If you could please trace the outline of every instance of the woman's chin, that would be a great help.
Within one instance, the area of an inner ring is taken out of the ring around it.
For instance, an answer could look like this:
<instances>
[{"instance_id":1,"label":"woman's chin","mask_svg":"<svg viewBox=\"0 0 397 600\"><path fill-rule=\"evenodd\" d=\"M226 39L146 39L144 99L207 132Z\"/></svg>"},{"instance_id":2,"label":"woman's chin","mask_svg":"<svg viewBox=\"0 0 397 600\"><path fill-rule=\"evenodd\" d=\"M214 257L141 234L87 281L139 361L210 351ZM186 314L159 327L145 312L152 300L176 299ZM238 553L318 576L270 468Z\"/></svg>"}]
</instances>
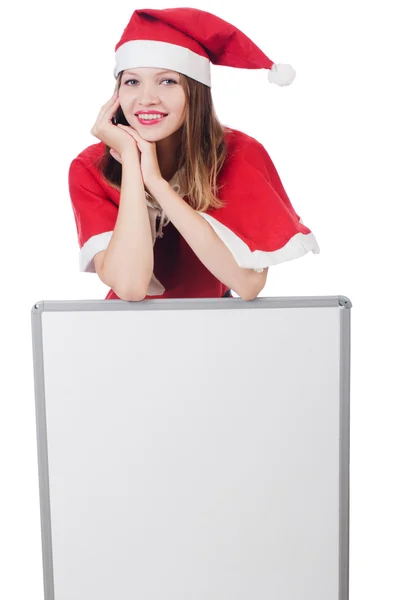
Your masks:
<instances>
[{"instance_id":1,"label":"woman's chin","mask_svg":"<svg viewBox=\"0 0 397 600\"><path fill-rule=\"evenodd\" d=\"M166 138L170 137L170 135L174 132L146 131L147 130L142 131L142 129L146 126L143 126L139 132L139 133L144 140L152 142L157 142Z\"/></svg>"}]
</instances>

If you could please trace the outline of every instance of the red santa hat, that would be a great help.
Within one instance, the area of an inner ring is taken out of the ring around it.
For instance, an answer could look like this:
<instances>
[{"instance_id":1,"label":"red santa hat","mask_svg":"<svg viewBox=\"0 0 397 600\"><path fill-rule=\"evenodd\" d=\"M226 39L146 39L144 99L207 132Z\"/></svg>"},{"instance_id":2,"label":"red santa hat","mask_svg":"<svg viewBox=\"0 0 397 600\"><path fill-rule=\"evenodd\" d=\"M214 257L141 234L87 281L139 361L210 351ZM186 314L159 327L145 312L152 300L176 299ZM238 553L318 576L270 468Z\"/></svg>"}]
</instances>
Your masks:
<instances>
[{"instance_id":1,"label":"red santa hat","mask_svg":"<svg viewBox=\"0 0 397 600\"><path fill-rule=\"evenodd\" d=\"M282 86L290 85L295 77L295 70L289 64L277 64L270 60L258 46L236 27L211 13L199 9L187 8L151 9L141 9L135 10L115 49L116 54L115 79L121 71L129 68L150 67L172 69L211 87L210 64L249 69L269 69L268 78L270 82Z\"/></svg>"}]
</instances>

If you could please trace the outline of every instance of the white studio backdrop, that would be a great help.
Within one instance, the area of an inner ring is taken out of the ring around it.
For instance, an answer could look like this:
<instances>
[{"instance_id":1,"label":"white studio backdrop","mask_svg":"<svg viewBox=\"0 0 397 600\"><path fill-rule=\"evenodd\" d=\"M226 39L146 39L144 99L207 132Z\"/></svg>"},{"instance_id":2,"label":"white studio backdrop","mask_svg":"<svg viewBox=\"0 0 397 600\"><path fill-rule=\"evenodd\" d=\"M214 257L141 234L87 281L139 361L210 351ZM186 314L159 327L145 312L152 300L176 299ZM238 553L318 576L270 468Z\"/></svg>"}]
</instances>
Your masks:
<instances>
[{"instance_id":1,"label":"white studio backdrop","mask_svg":"<svg viewBox=\"0 0 397 600\"><path fill-rule=\"evenodd\" d=\"M396 189L396 71L397 48L391 1L336 0L332 3L286 0L232 3L213 0L188 3L192 7L210 11L241 28L275 62L291 63L298 73L292 86L281 88L267 82L267 71L252 71L212 66L212 93L220 122L256 137L270 153L295 209L315 235L322 251L269 269L268 281L260 296L347 295L352 302L350 570L351 600L397 598L397 583L394 577L397 493L395 459L397 448L395 432L397 388L394 377L396 318L394 290ZM124 0L113 2L74 0L62 4L41 0L2 4L0 15L2 86L2 292L0 441L2 484L0 500L0 597L9 600L43 600L43 592L30 311L35 301L104 298L108 289L95 274L79 273L77 234L67 184L69 163L83 148L98 141L89 133L100 109L113 93L114 49L134 9L147 6ZM150 8L170 8L180 3L151 0Z\"/></svg>"}]
</instances>

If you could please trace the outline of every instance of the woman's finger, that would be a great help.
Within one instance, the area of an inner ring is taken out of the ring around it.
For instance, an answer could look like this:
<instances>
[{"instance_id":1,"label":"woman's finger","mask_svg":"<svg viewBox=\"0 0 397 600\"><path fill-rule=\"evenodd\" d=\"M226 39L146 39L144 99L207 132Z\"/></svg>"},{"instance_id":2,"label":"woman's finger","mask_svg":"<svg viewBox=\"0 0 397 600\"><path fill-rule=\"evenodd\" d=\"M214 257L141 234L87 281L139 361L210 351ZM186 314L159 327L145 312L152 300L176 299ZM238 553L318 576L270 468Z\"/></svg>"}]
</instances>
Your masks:
<instances>
[{"instance_id":1,"label":"woman's finger","mask_svg":"<svg viewBox=\"0 0 397 600\"><path fill-rule=\"evenodd\" d=\"M121 124L118 124L117 127L119 127L127 133L133 138L136 143L138 148L141 152L146 151L148 147L147 144L146 140L145 140L139 136L139 135L134 129L129 126L125 126Z\"/></svg>"},{"instance_id":2,"label":"woman's finger","mask_svg":"<svg viewBox=\"0 0 397 600\"><path fill-rule=\"evenodd\" d=\"M117 124L117 127L124 130L125 131L135 139L135 137L133 133L132 128L130 126L126 126L122 124Z\"/></svg>"},{"instance_id":3,"label":"woman's finger","mask_svg":"<svg viewBox=\"0 0 397 600\"><path fill-rule=\"evenodd\" d=\"M98 114L95 122L91 130L92 135L96 135L96 130L105 124L110 123L112 118L118 107L119 100L118 96L114 95L108 102L103 105Z\"/></svg>"},{"instance_id":4,"label":"woman's finger","mask_svg":"<svg viewBox=\"0 0 397 600\"><path fill-rule=\"evenodd\" d=\"M110 99L103 105L103 107L107 107L111 105L115 102L118 97L118 91L114 92Z\"/></svg>"},{"instance_id":5,"label":"woman's finger","mask_svg":"<svg viewBox=\"0 0 397 600\"><path fill-rule=\"evenodd\" d=\"M116 113L120 104L120 100L118 94L115 93L109 101L103 105L91 130L91 134L103 141L103 132L107 131L109 126L114 126L112 120Z\"/></svg>"},{"instance_id":6,"label":"woman's finger","mask_svg":"<svg viewBox=\"0 0 397 600\"><path fill-rule=\"evenodd\" d=\"M118 103L119 103L119 99L118 94L115 93L110 100L103 105L100 110L97 118L97 122L98 122L106 117L109 121L115 111ZM110 114L110 119L109 117Z\"/></svg>"},{"instance_id":7,"label":"woman's finger","mask_svg":"<svg viewBox=\"0 0 397 600\"><path fill-rule=\"evenodd\" d=\"M102 116L106 117L105 116L110 120L115 113L117 109L120 102L119 96L116 94L111 102L105 108L104 115Z\"/></svg>"},{"instance_id":8,"label":"woman's finger","mask_svg":"<svg viewBox=\"0 0 397 600\"><path fill-rule=\"evenodd\" d=\"M123 125L121 124L116 125L122 129L123 129L138 141L143 143L147 140L143 140L136 130L135 131L132 127Z\"/></svg>"},{"instance_id":9,"label":"woman's finger","mask_svg":"<svg viewBox=\"0 0 397 600\"><path fill-rule=\"evenodd\" d=\"M125 131L127 133L132 137L135 139L134 132L130 126L126 126L121 124L117 124L116 126L121 129Z\"/></svg>"},{"instance_id":10,"label":"woman's finger","mask_svg":"<svg viewBox=\"0 0 397 600\"><path fill-rule=\"evenodd\" d=\"M127 126L122 124L118 124L118 128L119 127L132 133L133 132L133 128L132 130L131 126Z\"/></svg>"}]
</instances>

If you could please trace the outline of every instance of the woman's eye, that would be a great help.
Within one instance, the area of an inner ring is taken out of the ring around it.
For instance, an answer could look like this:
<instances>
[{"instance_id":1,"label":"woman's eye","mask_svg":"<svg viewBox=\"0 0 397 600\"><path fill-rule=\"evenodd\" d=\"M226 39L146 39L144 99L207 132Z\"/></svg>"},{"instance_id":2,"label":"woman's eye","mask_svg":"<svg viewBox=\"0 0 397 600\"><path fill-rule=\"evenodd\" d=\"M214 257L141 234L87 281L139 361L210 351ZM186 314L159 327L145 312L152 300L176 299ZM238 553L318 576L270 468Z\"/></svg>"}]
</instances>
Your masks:
<instances>
[{"instance_id":1,"label":"woman's eye","mask_svg":"<svg viewBox=\"0 0 397 600\"><path fill-rule=\"evenodd\" d=\"M125 80L124 84L129 84L131 82L137 82L137 80L133 79L132 79ZM171 82L176 84L177 82L175 80L171 79L166 79L161 82L163 83L165 81Z\"/></svg>"}]
</instances>

